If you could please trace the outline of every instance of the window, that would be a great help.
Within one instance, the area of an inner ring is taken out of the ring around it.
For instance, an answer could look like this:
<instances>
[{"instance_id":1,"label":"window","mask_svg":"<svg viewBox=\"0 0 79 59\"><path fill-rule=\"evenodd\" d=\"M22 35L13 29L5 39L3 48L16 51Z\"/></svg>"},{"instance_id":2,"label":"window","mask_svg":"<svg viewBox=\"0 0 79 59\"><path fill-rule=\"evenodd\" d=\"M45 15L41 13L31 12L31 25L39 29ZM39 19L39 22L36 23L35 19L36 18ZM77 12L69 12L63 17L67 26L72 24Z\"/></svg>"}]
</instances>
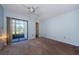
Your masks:
<instances>
[{"instance_id":1,"label":"window","mask_svg":"<svg viewBox=\"0 0 79 59\"><path fill-rule=\"evenodd\" d=\"M12 21L13 25L12 23L13 29L12 34L24 34L24 21L16 20L14 20Z\"/></svg>"}]
</instances>

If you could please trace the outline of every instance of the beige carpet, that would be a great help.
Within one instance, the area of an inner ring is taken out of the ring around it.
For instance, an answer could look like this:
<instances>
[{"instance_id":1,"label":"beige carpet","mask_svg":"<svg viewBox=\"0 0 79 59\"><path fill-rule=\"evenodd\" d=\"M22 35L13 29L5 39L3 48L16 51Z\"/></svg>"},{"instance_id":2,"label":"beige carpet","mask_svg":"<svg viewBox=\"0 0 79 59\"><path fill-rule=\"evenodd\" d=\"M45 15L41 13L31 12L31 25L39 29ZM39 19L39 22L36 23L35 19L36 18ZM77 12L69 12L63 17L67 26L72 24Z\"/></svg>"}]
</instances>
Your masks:
<instances>
[{"instance_id":1,"label":"beige carpet","mask_svg":"<svg viewBox=\"0 0 79 59\"><path fill-rule=\"evenodd\" d=\"M79 47L74 46L67 44L55 41L50 39L44 38L37 38L39 39L35 39L23 41L15 43L5 47L4 49L0 51L0 54L3 55L47 55L45 54L50 55L50 54L53 55L62 55L66 54L64 55L69 54L79 54Z\"/></svg>"}]
</instances>

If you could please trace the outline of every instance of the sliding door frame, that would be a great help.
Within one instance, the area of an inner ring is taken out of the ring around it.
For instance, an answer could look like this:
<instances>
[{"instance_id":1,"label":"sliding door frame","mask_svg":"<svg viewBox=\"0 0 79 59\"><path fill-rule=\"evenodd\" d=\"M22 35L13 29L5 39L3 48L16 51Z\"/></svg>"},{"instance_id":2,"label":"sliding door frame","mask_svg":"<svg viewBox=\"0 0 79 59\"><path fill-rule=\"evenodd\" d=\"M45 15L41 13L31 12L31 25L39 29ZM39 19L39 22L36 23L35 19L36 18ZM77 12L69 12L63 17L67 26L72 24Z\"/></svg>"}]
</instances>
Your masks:
<instances>
[{"instance_id":1,"label":"sliding door frame","mask_svg":"<svg viewBox=\"0 0 79 59\"><path fill-rule=\"evenodd\" d=\"M28 21L26 20L16 18L12 17L7 17L7 23L11 21L9 20L16 19L14 20L19 20L23 21L27 23L27 41L28 39ZM11 29L9 28L8 30L8 27L11 25L7 24L7 33L8 35L7 38L8 36L7 40L7 44L10 44L11 42L11 38L8 37L11 36L9 30Z\"/></svg>"}]
</instances>

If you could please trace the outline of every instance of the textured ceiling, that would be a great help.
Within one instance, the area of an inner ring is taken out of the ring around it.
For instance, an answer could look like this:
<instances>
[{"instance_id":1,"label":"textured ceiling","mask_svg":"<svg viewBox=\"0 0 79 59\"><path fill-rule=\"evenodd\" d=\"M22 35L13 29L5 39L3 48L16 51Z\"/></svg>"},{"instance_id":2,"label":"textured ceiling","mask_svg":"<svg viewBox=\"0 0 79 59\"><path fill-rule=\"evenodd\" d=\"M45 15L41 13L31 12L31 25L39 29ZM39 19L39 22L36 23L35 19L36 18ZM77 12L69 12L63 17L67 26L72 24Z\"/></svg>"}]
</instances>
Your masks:
<instances>
[{"instance_id":1,"label":"textured ceiling","mask_svg":"<svg viewBox=\"0 0 79 59\"><path fill-rule=\"evenodd\" d=\"M25 6L29 7L30 6L39 7L39 8L36 12L36 14L40 15L40 18L46 19L57 16L61 14L69 12L74 10L79 9L79 5L77 4L34 4L28 5L27 3ZM23 15L27 15L28 11L27 8L26 8L21 4L8 4L4 5L6 4L1 5L3 6L5 10L19 14Z\"/></svg>"}]
</instances>

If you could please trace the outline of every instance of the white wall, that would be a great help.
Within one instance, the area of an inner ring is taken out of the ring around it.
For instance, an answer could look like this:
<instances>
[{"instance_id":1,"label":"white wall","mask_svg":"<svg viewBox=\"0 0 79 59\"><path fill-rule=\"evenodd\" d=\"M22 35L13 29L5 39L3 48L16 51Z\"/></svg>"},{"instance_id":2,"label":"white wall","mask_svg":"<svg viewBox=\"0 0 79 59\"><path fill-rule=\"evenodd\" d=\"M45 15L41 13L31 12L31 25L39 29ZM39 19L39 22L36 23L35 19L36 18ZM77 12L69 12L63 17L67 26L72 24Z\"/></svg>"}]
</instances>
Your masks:
<instances>
[{"instance_id":1,"label":"white wall","mask_svg":"<svg viewBox=\"0 0 79 59\"><path fill-rule=\"evenodd\" d=\"M3 20L4 16L3 18L4 14L4 10L2 6L0 4L0 37L1 37L3 30Z\"/></svg>"},{"instance_id":2,"label":"white wall","mask_svg":"<svg viewBox=\"0 0 79 59\"><path fill-rule=\"evenodd\" d=\"M51 38L52 39L63 42L74 45L79 46L79 10L74 10L76 11L73 11L66 13L63 14L55 17L53 18L48 19L41 22L41 33L43 37Z\"/></svg>"},{"instance_id":3,"label":"white wall","mask_svg":"<svg viewBox=\"0 0 79 59\"><path fill-rule=\"evenodd\" d=\"M6 32L6 26L7 22L6 24L6 18L7 16L16 18L26 20L28 20L28 38L31 39L35 38L35 23L37 20L33 18L31 19L28 17L24 15L17 14L14 12L6 10L4 10L4 32Z\"/></svg>"}]
</instances>

